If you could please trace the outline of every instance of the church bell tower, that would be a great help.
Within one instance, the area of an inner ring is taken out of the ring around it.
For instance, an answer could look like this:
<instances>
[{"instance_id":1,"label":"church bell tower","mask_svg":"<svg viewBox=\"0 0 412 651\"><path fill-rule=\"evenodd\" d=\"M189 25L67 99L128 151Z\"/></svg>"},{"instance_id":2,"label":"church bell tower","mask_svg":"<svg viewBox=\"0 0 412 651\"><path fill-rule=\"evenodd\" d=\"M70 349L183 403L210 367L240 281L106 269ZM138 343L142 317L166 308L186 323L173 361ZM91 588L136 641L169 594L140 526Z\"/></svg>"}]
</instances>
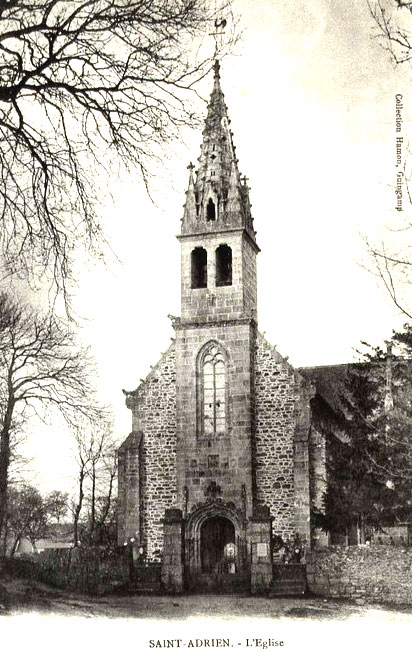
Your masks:
<instances>
[{"instance_id":1,"label":"church bell tower","mask_svg":"<svg viewBox=\"0 0 412 651\"><path fill-rule=\"evenodd\" d=\"M255 513L255 481L253 463L254 412L254 364L257 317L256 256L259 251L251 215L247 179L240 177L226 105L220 83L219 62L214 65L214 83L205 124L198 167L194 175L194 166L190 164L189 183L179 239L181 246L181 316L174 324L176 332L176 420L177 504L185 516L185 554L186 576L194 582L213 572L213 568L225 562L226 551L232 544L235 551L238 577L248 566L248 522Z\"/></svg>"},{"instance_id":2,"label":"church bell tower","mask_svg":"<svg viewBox=\"0 0 412 651\"><path fill-rule=\"evenodd\" d=\"M180 237L182 256L182 322L223 322L238 319L252 319L256 322L257 310L256 281L256 255L259 250L253 225L246 177L240 177L226 105L220 83L219 61L216 61L214 69L214 86L208 107L198 168L194 177L194 165L189 165L190 175Z\"/></svg>"},{"instance_id":3,"label":"church bell tower","mask_svg":"<svg viewBox=\"0 0 412 651\"><path fill-rule=\"evenodd\" d=\"M215 63L213 89L208 107L197 170L189 164L189 182L179 238L181 246L181 316L172 320L176 338L135 391L126 391L126 404L132 411L132 431L119 449L118 544L138 550L140 565L147 562L160 570L162 587L169 592L195 591L212 592L250 590L254 593L268 590L273 578L272 532L283 539L298 534L302 540L310 541L310 452L312 388L257 330L257 290L256 257L259 251L252 219L246 178L240 175L228 115L221 86L219 63Z\"/></svg>"}]
</instances>

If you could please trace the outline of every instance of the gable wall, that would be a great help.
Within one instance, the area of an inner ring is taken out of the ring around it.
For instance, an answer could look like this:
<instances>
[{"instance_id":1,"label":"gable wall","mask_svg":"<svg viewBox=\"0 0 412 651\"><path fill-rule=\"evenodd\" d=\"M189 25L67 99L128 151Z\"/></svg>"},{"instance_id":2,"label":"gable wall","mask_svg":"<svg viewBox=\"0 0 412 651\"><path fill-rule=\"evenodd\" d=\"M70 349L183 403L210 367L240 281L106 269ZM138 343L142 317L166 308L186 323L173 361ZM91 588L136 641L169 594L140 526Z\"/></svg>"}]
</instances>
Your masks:
<instances>
[{"instance_id":1,"label":"gable wall","mask_svg":"<svg viewBox=\"0 0 412 651\"><path fill-rule=\"evenodd\" d=\"M134 424L143 434L141 449L141 469L142 521L144 536L143 544L147 550L147 560L153 560L155 551L163 548L163 520L165 509L173 506L176 499L176 387L175 348L173 343L139 389L133 411Z\"/></svg>"},{"instance_id":2,"label":"gable wall","mask_svg":"<svg viewBox=\"0 0 412 651\"><path fill-rule=\"evenodd\" d=\"M294 374L292 369L260 334L257 339L255 384L256 416L255 449L256 498L258 503L268 505L273 519L273 534L289 538L294 532L294 444L296 392Z\"/></svg>"}]
</instances>

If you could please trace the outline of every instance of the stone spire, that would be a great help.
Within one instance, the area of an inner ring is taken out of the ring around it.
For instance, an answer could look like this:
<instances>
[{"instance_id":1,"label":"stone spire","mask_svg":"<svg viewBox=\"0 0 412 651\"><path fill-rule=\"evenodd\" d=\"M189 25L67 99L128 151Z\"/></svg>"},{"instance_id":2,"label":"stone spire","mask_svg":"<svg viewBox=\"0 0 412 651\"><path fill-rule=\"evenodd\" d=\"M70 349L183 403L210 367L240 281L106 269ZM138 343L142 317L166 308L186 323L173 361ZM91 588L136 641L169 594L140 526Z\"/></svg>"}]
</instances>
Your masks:
<instances>
[{"instance_id":1,"label":"stone spire","mask_svg":"<svg viewBox=\"0 0 412 651\"><path fill-rule=\"evenodd\" d=\"M188 166L189 174L189 180L188 189L186 193L186 201L184 207L184 212L183 221L190 220L191 215L196 213L196 201L194 181L193 174L194 166L191 162Z\"/></svg>"},{"instance_id":2,"label":"stone spire","mask_svg":"<svg viewBox=\"0 0 412 651\"><path fill-rule=\"evenodd\" d=\"M190 168L190 176L182 225L182 235L225 231L243 227L255 242L255 233L250 210L249 189L246 184L246 178L241 182L233 141L233 135L229 128L230 122L220 82L220 63L216 61L214 67L214 82L203 132L203 138L195 181Z\"/></svg>"}]
</instances>

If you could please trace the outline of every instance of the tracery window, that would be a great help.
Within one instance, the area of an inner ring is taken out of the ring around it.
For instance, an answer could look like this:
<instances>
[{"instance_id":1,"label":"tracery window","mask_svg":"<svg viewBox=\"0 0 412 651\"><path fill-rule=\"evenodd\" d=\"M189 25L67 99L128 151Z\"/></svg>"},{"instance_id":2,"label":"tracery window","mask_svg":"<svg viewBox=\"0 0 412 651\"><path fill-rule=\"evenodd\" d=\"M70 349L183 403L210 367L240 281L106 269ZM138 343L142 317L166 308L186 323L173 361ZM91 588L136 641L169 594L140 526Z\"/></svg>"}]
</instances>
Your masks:
<instances>
[{"instance_id":1,"label":"tracery window","mask_svg":"<svg viewBox=\"0 0 412 651\"><path fill-rule=\"evenodd\" d=\"M227 429L227 366L225 355L219 350L218 345L212 344L204 353L201 359L200 377L201 381L200 401L201 413L201 432L206 436L213 436L225 434Z\"/></svg>"}]
</instances>

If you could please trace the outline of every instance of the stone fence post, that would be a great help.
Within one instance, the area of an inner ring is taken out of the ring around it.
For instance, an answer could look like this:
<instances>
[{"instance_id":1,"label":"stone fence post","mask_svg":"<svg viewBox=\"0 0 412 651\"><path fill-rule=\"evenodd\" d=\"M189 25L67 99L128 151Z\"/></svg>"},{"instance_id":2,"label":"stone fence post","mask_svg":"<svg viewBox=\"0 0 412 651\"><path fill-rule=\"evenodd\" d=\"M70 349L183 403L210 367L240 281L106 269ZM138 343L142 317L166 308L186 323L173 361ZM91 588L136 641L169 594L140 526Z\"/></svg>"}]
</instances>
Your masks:
<instances>
[{"instance_id":1,"label":"stone fence post","mask_svg":"<svg viewBox=\"0 0 412 651\"><path fill-rule=\"evenodd\" d=\"M251 565L251 590L252 594L265 591L269 586L272 580L273 575L272 558L272 524L268 506L262 506L257 508L253 517L249 519L248 534L248 538L250 543Z\"/></svg>"},{"instance_id":2,"label":"stone fence post","mask_svg":"<svg viewBox=\"0 0 412 651\"><path fill-rule=\"evenodd\" d=\"M184 588L184 522L181 509L172 508L166 509L163 521L164 531L164 544L163 551L162 572L161 576L163 586L168 592L179 593L183 592Z\"/></svg>"}]
</instances>

